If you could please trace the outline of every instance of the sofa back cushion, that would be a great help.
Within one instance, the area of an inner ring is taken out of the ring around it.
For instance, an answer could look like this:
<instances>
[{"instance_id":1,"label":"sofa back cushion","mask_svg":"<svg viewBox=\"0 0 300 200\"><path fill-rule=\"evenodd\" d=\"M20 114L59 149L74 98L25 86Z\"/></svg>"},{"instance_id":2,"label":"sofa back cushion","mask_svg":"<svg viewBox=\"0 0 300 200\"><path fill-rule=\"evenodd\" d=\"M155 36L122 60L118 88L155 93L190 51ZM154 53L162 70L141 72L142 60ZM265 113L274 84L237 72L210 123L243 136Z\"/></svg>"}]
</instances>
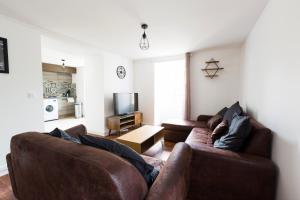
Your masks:
<instances>
[{"instance_id":1,"label":"sofa back cushion","mask_svg":"<svg viewBox=\"0 0 300 200\"><path fill-rule=\"evenodd\" d=\"M25 133L14 136L11 141L11 166L18 196L24 199L62 200L69 199L106 199L110 200L114 199L144 199L148 191L147 185L137 169L125 160L106 151L68 141L45 134L32 133Z\"/></svg>"},{"instance_id":2,"label":"sofa back cushion","mask_svg":"<svg viewBox=\"0 0 300 200\"><path fill-rule=\"evenodd\" d=\"M85 126L81 124L82 125L78 125L74 127L70 128L66 130L65 131L65 132L74 137L78 137L80 135L85 135L87 134L87 130Z\"/></svg>"},{"instance_id":3,"label":"sofa back cushion","mask_svg":"<svg viewBox=\"0 0 300 200\"><path fill-rule=\"evenodd\" d=\"M212 131L222 122L223 118L222 116L217 114L217 115L214 116L210 119L209 119L207 123L207 127Z\"/></svg>"},{"instance_id":4,"label":"sofa back cushion","mask_svg":"<svg viewBox=\"0 0 300 200\"><path fill-rule=\"evenodd\" d=\"M228 108L226 107L224 107L224 108L220 110L217 114L221 116L223 117L221 118L224 118L226 111L227 113Z\"/></svg>"},{"instance_id":5,"label":"sofa back cushion","mask_svg":"<svg viewBox=\"0 0 300 200\"><path fill-rule=\"evenodd\" d=\"M233 116L234 114L241 115L243 114L243 110L241 106L240 107L239 102L237 102L234 104L229 108L227 110L224 116L224 119L228 121L229 127L233 119Z\"/></svg>"},{"instance_id":6,"label":"sofa back cushion","mask_svg":"<svg viewBox=\"0 0 300 200\"><path fill-rule=\"evenodd\" d=\"M240 150L243 152L251 154L268 158L271 158L272 135L271 131L255 120L256 119L251 118L250 121L252 128L249 135L247 140L245 142L244 147Z\"/></svg>"}]
</instances>

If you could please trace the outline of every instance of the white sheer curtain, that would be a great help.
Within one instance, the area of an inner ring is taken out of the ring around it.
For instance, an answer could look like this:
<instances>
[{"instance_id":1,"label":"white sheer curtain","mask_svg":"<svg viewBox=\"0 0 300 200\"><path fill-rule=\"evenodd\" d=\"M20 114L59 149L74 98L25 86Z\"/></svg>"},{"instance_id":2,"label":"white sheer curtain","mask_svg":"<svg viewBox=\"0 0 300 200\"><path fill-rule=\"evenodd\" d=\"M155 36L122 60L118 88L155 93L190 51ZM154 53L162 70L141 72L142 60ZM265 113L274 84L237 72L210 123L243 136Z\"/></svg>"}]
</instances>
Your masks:
<instances>
[{"instance_id":1,"label":"white sheer curtain","mask_svg":"<svg viewBox=\"0 0 300 200\"><path fill-rule=\"evenodd\" d=\"M155 124L159 124L169 119L185 119L185 99L186 95L185 94L186 86L185 82L186 78L185 58L169 61L159 62L155 63L155 120Z\"/></svg>"}]
</instances>

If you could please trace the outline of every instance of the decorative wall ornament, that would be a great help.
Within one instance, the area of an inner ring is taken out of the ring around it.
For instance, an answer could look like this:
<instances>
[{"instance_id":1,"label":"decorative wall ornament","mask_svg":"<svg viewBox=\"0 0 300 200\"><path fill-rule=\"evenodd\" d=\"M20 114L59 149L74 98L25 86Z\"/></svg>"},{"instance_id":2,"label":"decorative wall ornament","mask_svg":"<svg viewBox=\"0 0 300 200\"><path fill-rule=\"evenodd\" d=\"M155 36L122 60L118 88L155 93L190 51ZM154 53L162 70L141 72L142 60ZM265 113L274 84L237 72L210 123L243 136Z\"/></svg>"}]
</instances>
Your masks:
<instances>
[{"instance_id":1,"label":"decorative wall ornament","mask_svg":"<svg viewBox=\"0 0 300 200\"><path fill-rule=\"evenodd\" d=\"M144 31L143 35L142 33L142 39L141 37L140 43L139 45L141 50L148 50L149 48L149 42L147 36L145 32L146 28L147 30L148 26L147 24L141 24L141 27Z\"/></svg>"},{"instance_id":2,"label":"decorative wall ornament","mask_svg":"<svg viewBox=\"0 0 300 200\"><path fill-rule=\"evenodd\" d=\"M120 79L124 79L126 75L126 69L122 66L118 66L116 71L117 75Z\"/></svg>"},{"instance_id":3,"label":"decorative wall ornament","mask_svg":"<svg viewBox=\"0 0 300 200\"><path fill-rule=\"evenodd\" d=\"M206 75L205 76L210 78L213 79L214 77L218 77L217 72L218 74L218 71L222 70L225 68L219 67L219 61L217 61L212 58L211 60L210 58L210 60L206 62L206 67L202 69L200 69L206 73Z\"/></svg>"},{"instance_id":4,"label":"decorative wall ornament","mask_svg":"<svg viewBox=\"0 0 300 200\"><path fill-rule=\"evenodd\" d=\"M1 38L0 36L0 73L9 73L9 67L8 54L7 39L5 38Z\"/></svg>"}]
</instances>

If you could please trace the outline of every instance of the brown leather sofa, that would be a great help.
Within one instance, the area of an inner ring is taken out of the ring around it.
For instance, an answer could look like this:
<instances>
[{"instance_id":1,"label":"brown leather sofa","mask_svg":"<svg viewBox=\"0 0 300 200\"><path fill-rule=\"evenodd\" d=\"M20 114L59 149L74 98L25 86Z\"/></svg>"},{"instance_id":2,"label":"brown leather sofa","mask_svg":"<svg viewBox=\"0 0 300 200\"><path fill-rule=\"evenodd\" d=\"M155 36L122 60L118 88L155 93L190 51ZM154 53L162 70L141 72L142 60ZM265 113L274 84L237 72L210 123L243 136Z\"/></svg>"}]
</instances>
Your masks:
<instances>
[{"instance_id":1,"label":"brown leather sofa","mask_svg":"<svg viewBox=\"0 0 300 200\"><path fill-rule=\"evenodd\" d=\"M106 151L91 147L74 143L58 138L52 137L48 135L35 132L29 132L14 136L11 141L11 153L7 155L7 162L13 191L18 200L79 200L83 199L92 200L96 199L115 200L155 200L162 199L166 200L181 199L186 199L188 192L190 180L190 164L192 157L192 152L188 144L182 143L176 144L172 153L167 161L164 165L158 160L150 157L144 157L147 162L161 168L160 173L150 189L148 188L144 179L135 167L125 160L117 156ZM65 131L72 135L87 134L85 127L81 125Z\"/></svg>"},{"instance_id":2,"label":"brown leather sofa","mask_svg":"<svg viewBox=\"0 0 300 200\"><path fill-rule=\"evenodd\" d=\"M252 118L251 121L252 127L250 135L243 149L239 153L215 148L210 137L211 133L207 126L207 121L213 116L204 115L200 115L196 121L174 120L162 124L165 128L165 139L177 142L184 141L191 146L193 153L191 165L191 178L190 187L188 195L188 199L215 200L275 200L277 176L277 168L271 159L271 150L272 136L271 131Z\"/></svg>"}]
</instances>

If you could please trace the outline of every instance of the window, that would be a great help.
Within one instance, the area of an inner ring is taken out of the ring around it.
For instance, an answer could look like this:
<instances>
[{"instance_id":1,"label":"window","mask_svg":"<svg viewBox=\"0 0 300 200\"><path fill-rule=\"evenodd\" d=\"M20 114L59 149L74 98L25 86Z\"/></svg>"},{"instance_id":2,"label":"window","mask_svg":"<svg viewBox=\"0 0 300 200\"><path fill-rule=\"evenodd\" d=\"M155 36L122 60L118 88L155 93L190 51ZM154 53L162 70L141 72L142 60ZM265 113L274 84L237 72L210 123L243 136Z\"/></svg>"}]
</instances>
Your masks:
<instances>
[{"instance_id":1,"label":"window","mask_svg":"<svg viewBox=\"0 0 300 200\"><path fill-rule=\"evenodd\" d=\"M155 63L155 106L154 104L155 110L155 118L154 120L157 125L169 119L184 119L185 83L185 62L184 58L179 60L167 61Z\"/></svg>"}]
</instances>

